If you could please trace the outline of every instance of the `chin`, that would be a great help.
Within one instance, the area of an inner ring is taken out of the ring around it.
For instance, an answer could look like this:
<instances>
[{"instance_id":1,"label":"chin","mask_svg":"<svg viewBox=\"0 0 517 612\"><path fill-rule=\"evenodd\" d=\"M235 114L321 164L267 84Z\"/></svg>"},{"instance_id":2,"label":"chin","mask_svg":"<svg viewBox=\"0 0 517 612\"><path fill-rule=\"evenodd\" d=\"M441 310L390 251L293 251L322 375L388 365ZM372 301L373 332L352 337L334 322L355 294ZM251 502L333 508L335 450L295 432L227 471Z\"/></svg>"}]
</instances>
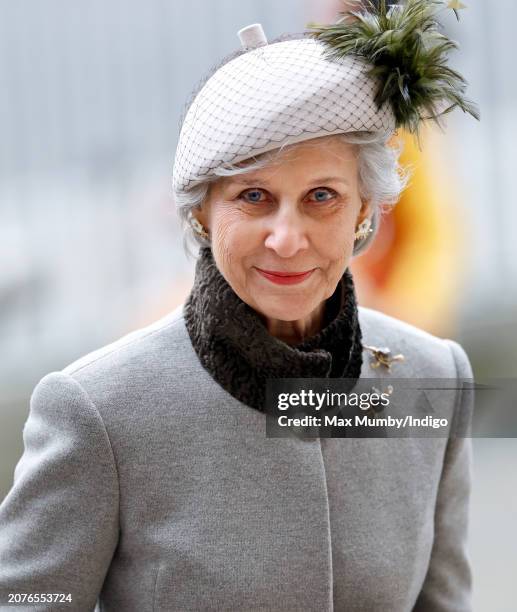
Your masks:
<instances>
[{"instance_id":1,"label":"chin","mask_svg":"<svg viewBox=\"0 0 517 612\"><path fill-rule=\"evenodd\" d=\"M267 318L285 321L296 321L304 319L310 315L317 307L319 303L313 305L311 299L311 303L298 297L293 299L293 297L286 296L281 298L263 299L256 302L257 305L255 309ZM292 302L295 300L300 300L299 304Z\"/></svg>"}]
</instances>

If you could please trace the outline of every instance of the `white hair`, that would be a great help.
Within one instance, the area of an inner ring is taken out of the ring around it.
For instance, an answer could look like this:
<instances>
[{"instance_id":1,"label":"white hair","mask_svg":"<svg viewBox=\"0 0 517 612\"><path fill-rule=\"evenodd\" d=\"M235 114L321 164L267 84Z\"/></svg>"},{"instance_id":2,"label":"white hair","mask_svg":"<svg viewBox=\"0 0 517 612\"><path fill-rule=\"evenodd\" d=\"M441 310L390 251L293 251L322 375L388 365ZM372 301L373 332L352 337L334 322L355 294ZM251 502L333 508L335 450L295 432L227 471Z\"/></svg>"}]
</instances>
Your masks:
<instances>
[{"instance_id":1,"label":"white hair","mask_svg":"<svg viewBox=\"0 0 517 612\"><path fill-rule=\"evenodd\" d=\"M401 167L399 161L402 145L391 146L387 144L388 136L383 133L359 132L350 132L336 136L347 143L355 145L358 167L358 186L361 200L369 202L372 212L371 218L373 231L364 239L355 242L353 254L357 255L365 250L370 244L378 229L381 214L397 203L403 190L407 187L410 176L410 169ZM189 247L191 243L201 246L207 246L211 243L197 234L192 228L191 219L194 209L200 209L209 192L210 184L224 177L247 173L262 169L274 162L277 155L290 143L286 142L279 148L242 162L238 165L226 164L214 170L212 175L201 178L187 191L174 192L174 196L183 230L183 245L187 256L192 254ZM314 140L316 147L320 138ZM321 140L328 138L323 136Z\"/></svg>"}]
</instances>

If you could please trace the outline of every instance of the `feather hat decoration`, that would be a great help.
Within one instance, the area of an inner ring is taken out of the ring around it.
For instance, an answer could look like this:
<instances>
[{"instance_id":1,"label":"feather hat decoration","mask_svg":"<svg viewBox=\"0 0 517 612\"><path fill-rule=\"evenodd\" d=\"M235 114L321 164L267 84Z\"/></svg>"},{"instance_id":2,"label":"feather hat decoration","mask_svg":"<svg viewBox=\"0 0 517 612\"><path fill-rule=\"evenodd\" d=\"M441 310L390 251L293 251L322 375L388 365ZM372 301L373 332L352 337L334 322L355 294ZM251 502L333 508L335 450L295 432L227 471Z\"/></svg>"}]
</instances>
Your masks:
<instances>
[{"instance_id":1,"label":"feather hat decoration","mask_svg":"<svg viewBox=\"0 0 517 612\"><path fill-rule=\"evenodd\" d=\"M458 48L458 44L439 31L438 12L446 7L444 2L439 0L411 0L389 7L386 1L359 0L357 10L348 10L340 13L341 17L336 23L330 25L308 24L308 28L312 36L325 44L327 56L335 60L351 56L361 57L372 66L368 74L378 82L374 100L379 109L388 101L394 113L397 127L404 128L418 137L421 120L431 119L441 127L439 118L457 107L479 120L480 116L476 105L463 97L467 83L461 74L446 65L450 50Z\"/></svg>"}]
</instances>

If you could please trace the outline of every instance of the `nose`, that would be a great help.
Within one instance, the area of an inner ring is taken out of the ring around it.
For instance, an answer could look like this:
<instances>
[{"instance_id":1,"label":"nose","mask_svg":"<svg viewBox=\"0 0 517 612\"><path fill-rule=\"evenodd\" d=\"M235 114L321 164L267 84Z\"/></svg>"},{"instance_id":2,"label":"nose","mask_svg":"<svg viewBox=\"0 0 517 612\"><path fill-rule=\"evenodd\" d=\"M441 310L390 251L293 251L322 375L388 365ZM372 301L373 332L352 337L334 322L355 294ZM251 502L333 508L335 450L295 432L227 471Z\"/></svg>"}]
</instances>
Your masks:
<instances>
[{"instance_id":1,"label":"nose","mask_svg":"<svg viewBox=\"0 0 517 612\"><path fill-rule=\"evenodd\" d=\"M276 214L269 219L269 223L265 246L275 251L280 257L287 258L293 257L301 250L307 249L309 244L307 233L307 222L294 205L288 204L284 206L280 206Z\"/></svg>"}]
</instances>

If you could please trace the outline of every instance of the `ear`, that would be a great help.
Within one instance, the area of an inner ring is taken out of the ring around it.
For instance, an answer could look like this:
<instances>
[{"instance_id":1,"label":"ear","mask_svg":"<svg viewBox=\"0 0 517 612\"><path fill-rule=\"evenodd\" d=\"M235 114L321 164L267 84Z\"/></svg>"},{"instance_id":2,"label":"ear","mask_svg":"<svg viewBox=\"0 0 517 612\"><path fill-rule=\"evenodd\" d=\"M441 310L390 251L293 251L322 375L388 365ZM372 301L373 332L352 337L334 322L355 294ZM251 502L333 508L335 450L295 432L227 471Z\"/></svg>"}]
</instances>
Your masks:
<instances>
[{"instance_id":1,"label":"ear","mask_svg":"<svg viewBox=\"0 0 517 612\"><path fill-rule=\"evenodd\" d=\"M357 224L359 224L367 218L372 216L373 212L370 202L366 200L362 200L362 203L357 220Z\"/></svg>"},{"instance_id":2,"label":"ear","mask_svg":"<svg viewBox=\"0 0 517 612\"><path fill-rule=\"evenodd\" d=\"M201 208L192 208L191 213L192 217L204 225L204 216L203 212Z\"/></svg>"},{"instance_id":3,"label":"ear","mask_svg":"<svg viewBox=\"0 0 517 612\"><path fill-rule=\"evenodd\" d=\"M205 229L209 229L208 224L208 215L207 206L203 205L195 208L191 211L192 216L196 219L202 224Z\"/></svg>"},{"instance_id":4,"label":"ear","mask_svg":"<svg viewBox=\"0 0 517 612\"><path fill-rule=\"evenodd\" d=\"M219 181L214 182L210 182L208 188L207 192L203 200L199 206L193 209L192 209L191 213L203 226L206 230L210 230L211 206L212 208L213 192L214 188Z\"/></svg>"}]
</instances>

